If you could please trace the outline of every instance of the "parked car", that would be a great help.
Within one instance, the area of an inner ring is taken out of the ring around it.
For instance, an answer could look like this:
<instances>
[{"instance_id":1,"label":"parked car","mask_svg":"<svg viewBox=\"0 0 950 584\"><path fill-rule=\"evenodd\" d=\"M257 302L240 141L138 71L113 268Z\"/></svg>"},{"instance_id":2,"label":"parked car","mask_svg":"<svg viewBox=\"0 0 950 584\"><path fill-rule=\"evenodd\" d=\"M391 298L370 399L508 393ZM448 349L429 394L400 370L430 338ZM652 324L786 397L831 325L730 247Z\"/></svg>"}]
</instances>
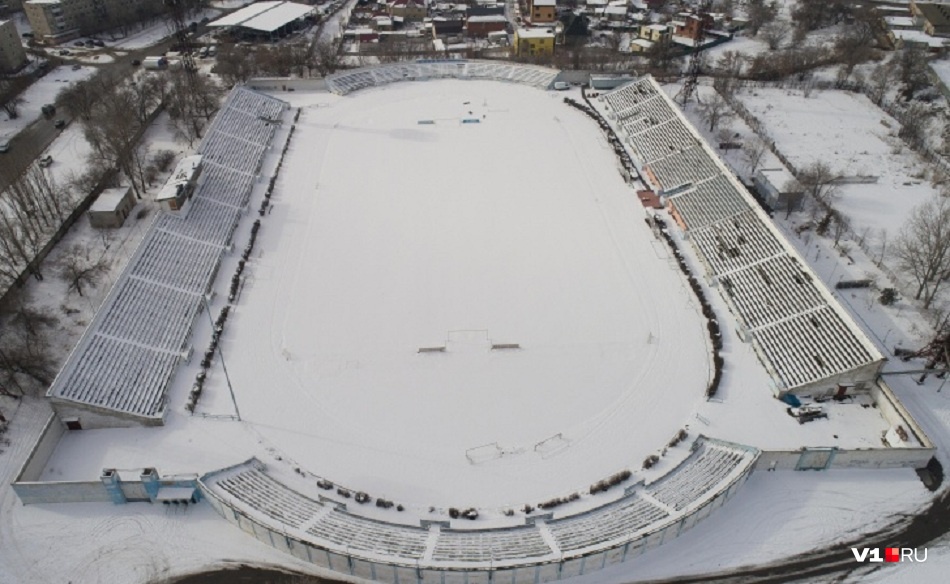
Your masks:
<instances>
[{"instance_id":1,"label":"parked car","mask_svg":"<svg viewBox=\"0 0 950 584\"><path fill-rule=\"evenodd\" d=\"M62 119L57 119L54 123L54 127L58 129L63 129L66 125L66 120Z\"/></svg>"},{"instance_id":2,"label":"parked car","mask_svg":"<svg viewBox=\"0 0 950 584\"><path fill-rule=\"evenodd\" d=\"M134 67L136 67L140 65L141 64L140 60L136 59L131 61L131 65Z\"/></svg>"},{"instance_id":3,"label":"parked car","mask_svg":"<svg viewBox=\"0 0 950 584\"><path fill-rule=\"evenodd\" d=\"M72 70L79 70L83 67L79 64L75 64L72 66Z\"/></svg>"},{"instance_id":4,"label":"parked car","mask_svg":"<svg viewBox=\"0 0 950 584\"><path fill-rule=\"evenodd\" d=\"M103 41L96 39L98 40L90 41L97 47L104 47L105 45Z\"/></svg>"},{"instance_id":5,"label":"parked car","mask_svg":"<svg viewBox=\"0 0 950 584\"><path fill-rule=\"evenodd\" d=\"M85 46L85 42L80 40L81 41L76 41L75 40L74 45L78 47L83 47Z\"/></svg>"},{"instance_id":6,"label":"parked car","mask_svg":"<svg viewBox=\"0 0 950 584\"><path fill-rule=\"evenodd\" d=\"M48 167L52 164L53 160L52 156L51 155L47 155L40 159L39 163L40 167L44 168Z\"/></svg>"},{"instance_id":7,"label":"parked car","mask_svg":"<svg viewBox=\"0 0 950 584\"><path fill-rule=\"evenodd\" d=\"M52 104L46 104L41 107L41 111L44 116L48 118L52 117L55 114L56 110L55 106Z\"/></svg>"},{"instance_id":8,"label":"parked car","mask_svg":"<svg viewBox=\"0 0 950 584\"><path fill-rule=\"evenodd\" d=\"M0 142L0 153L5 153L9 151L10 150L10 146L9 142L5 141L4 142Z\"/></svg>"},{"instance_id":9,"label":"parked car","mask_svg":"<svg viewBox=\"0 0 950 584\"><path fill-rule=\"evenodd\" d=\"M64 56L72 54L71 53L71 51L67 49L61 49L59 52L59 54Z\"/></svg>"},{"instance_id":10,"label":"parked car","mask_svg":"<svg viewBox=\"0 0 950 584\"><path fill-rule=\"evenodd\" d=\"M34 33L30 32L26 32L22 33L22 35L23 38L32 38L34 37Z\"/></svg>"}]
</instances>

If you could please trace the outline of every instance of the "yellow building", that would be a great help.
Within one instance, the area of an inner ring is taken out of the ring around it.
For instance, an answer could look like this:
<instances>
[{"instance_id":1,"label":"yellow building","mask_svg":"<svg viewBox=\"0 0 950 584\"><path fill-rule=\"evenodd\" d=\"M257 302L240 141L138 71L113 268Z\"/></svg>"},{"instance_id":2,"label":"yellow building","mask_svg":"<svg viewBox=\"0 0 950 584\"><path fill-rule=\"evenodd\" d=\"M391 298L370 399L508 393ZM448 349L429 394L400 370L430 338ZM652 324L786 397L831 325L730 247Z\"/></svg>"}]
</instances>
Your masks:
<instances>
[{"instance_id":1,"label":"yellow building","mask_svg":"<svg viewBox=\"0 0 950 584\"><path fill-rule=\"evenodd\" d=\"M556 0L529 0L529 19L532 24L554 23L557 19L556 4Z\"/></svg>"},{"instance_id":2,"label":"yellow building","mask_svg":"<svg viewBox=\"0 0 950 584\"><path fill-rule=\"evenodd\" d=\"M649 24L640 26L639 34L639 38L649 41L653 43L660 42L666 40L670 40L672 36L672 31L667 25L659 24Z\"/></svg>"},{"instance_id":3,"label":"yellow building","mask_svg":"<svg viewBox=\"0 0 950 584\"><path fill-rule=\"evenodd\" d=\"M425 3L421 0L395 0L390 4L389 13L391 17L400 17L409 22L420 22L424 20L426 16L426 8Z\"/></svg>"},{"instance_id":4,"label":"yellow building","mask_svg":"<svg viewBox=\"0 0 950 584\"><path fill-rule=\"evenodd\" d=\"M549 56L554 54L555 48L555 35L553 31L546 29L535 29L516 29L514 37L514 48L516 56L529 57Z\"/></svg>"}]
</instances>

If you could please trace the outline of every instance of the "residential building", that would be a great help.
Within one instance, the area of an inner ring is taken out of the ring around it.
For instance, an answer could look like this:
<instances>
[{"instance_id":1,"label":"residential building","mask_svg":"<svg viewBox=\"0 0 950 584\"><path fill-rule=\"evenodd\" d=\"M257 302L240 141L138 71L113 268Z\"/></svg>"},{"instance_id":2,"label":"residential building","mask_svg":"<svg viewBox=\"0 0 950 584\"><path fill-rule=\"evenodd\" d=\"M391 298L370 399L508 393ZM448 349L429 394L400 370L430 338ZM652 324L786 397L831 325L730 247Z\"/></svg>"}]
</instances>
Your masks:
<instances>
[{"instance_id":1,"label":"residential building","mask_svg":"<svg viewBox=\"0 0 950 584\"><path fill-rule=\"evenodd\" d=\"M482 38L487 38L490 32L504 31L507 27L508 21L504 15L496 14L489 15L485 15L469 16L466 22L466 34L471 37Z\"/></svg>"},{"instance_id":2,"label":"residential building","mask_svg":"<svg viewBox=\"0 0 950 584\"><path fill-rule=\"evenodd\" d=\"M686 38L694 41L701 40L700 35L700 31L701 27L707 31L714 27L714 20L712 16L708 14L699 15L690 13L682 13L680 19L672 21L674 27L673 36Z\"/></svg>"},{"instance_id":3,"label":"residential building","mask_svg":"<svg viewBox=\"0 0 950 584\"><path fill-rule=\"evenodd\" d=\"M426 7L424 1L420 0L395 0L390 4L389 11L390 16L394 18L398 17L402 18L405 22L422 22L426 16Z\"/></svg>"},{"instance_id":4,"label":"residential building","mask_svg":"<svg viewBox=\"0 0 950 584\"><path fill-rule=\"evenodd\" d=\"M17 30L12 20L2 20L0 23L0 72L4 73L19 70L28 61Z\"/></svg>"},{"instance_id":5,"label":"residential building","mask_svg":"<svg viewBox=\"0 0 950 584\"><path fill-rule=\"evenodd\" d=\"M92 34L124 24L137 21L165 10L163 3L152 0L27 0L22 3L25 14L37 39L52 44L63 42L82 35Z\"/></svg>"},{"instance_id":6,"label":"residential building","mask_svg":"<svg viewBox=\"0 0 950 584\"><path fill-rule=\"evenodd\" d=\"M555 50L555 35L553 31L548 29L532 28L527 29L523 28L515 30L514 43L514 49L516 55L524 57L537 57L553 55Z\"/></svg>"},{"instance_id":7,"label":"residential building","mask_svg":"<svg viewBox=\"0 0 950 584\"><path fill-rule=\"evenodd\" d=\"M914 13L922 27L925 33L931 36L950 37L950 4L946 3L924 3L918 2L913 5Z\"/></svg>"},{"instance_id":8,"label":"residential building","mask_svg":"<svg viewBox=\"0 0 950 584\"><path fill-rule=\"evenodd\" d=\"M552 23L557 20L556 0L529 0L529 19L532 24L539 24Z\"/></svg>"},{"instance_id":9,"label":"residential building","mask_svg":"<svg viewBox=\"0 0 950 584\"><path fill-rule=\"evenodd\" d=\"M630 41L629 50L636 53L641 52L648 52L652 49L656 42L648 40L644 38L635 38Z\"/></svg>"},{"instance_id":10,"label":"residential building","mask_svg":"<svg viewBox=\"0 0 950 584\"><path fill-rule=\"evenodd\" d=\"M640 26L639 35L640 38L654 43L664 41L670 40L672 35L672 30L667 25L661 24L649 24Z\"/></svg>"}]
</instances>

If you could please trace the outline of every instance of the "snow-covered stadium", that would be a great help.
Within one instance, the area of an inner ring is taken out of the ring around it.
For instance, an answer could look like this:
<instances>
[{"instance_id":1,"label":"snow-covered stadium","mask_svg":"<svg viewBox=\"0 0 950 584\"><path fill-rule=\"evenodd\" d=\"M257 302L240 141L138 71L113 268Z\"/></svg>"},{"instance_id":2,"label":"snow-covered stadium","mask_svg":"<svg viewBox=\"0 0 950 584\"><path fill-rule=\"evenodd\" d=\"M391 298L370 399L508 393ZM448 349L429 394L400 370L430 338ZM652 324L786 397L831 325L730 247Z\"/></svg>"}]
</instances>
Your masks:
<instances>
[{"instance_id":1,"label":"snow-covered stadium","mask_svg":"<svg viewBox=\"0 0 950 584\"><path fill-rule=\"evenodd\" d=\"M328 76L322 89L268 92L233 89L200 145L201 165L193 192L178 189L180 204L157 219L48 392L56 411L13 486L24 504L70 501L208 503L227 520L269 545L333 571L384 582L540 582L567 578L633 559L690 528L728 501L756 469L923 467L934 453L931 442L878 375L884 358L653 79L646 76L599 95L551 91L559 71L507 63L437 60L346 71ZM804 402L824 418L807 424L778 399ZM636 191L651 191L664 208L642 205Z\"/></svg>"}]
</instances>

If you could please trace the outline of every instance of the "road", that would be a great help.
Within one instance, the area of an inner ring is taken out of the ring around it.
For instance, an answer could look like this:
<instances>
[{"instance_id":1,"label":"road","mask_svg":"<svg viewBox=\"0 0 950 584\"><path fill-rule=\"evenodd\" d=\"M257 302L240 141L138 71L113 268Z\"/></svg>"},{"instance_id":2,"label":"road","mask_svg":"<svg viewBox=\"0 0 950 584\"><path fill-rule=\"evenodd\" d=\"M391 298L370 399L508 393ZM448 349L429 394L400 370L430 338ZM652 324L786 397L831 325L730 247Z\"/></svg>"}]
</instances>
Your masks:
<instances>
[{"instance_id":1,"label":"road","mask_svg":"<svg viewBox=\"0 0 950 584\"><path fill-rule=\"evenodd\" d=\"M60 108L51 119L40 117L9 140L11 149L6 153L0 154L0 190L4 189L17 177L22 175L29 167L49 146L60 134L62 130L55 128L54 123L56 119L63 119L70 123L74 121ZM166 39L148 48L118 51L105 49L97 53L112 56L113 62L103 63L83 61L83 67L93 67L100 70L110 70L132 72L135 68L132 64L133 60L142 61L146 56L161 54L169 50L176 42L172 37ZM69 66L72 62L50 55L50 72L58 66ZM203 25L196 34L197 37L206 32L207 27Z\"/></svg>"}]
</instances>

